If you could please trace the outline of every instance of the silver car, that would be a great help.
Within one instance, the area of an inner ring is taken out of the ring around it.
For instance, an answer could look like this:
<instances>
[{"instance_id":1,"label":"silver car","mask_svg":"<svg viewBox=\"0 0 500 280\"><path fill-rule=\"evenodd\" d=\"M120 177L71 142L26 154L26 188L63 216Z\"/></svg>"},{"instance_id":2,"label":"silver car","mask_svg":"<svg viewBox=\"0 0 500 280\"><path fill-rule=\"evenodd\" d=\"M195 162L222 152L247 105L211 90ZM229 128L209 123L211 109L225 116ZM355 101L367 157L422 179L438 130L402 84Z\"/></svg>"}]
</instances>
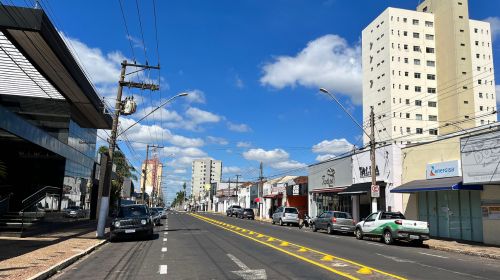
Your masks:
<instances>
[{"instance_id":1,"label":"silver car","mask_svg":"<svg viewBox=\"0 0 500 280\"><path fill-rule=\"evenodd\" d=\"M326 211L313 220L312 230L316 231L320 229L326 230L328 234L332 234L336 232L348 233L353 234L355 229L355 223L352 217L349 213L337 211Z\"/></svg>"},{"instance_id":2,"label":"silver car","mask_svg":"<svg viewBox=\"0 0 500 280\"><path fill-rule=\"evenodd\" d=\"M272 218L272 222L273 224L277 223L281 226L285 224L288 224L299 225L299 213L296 207L280 207L273 213Z\"/></svg>"}]
</instances>

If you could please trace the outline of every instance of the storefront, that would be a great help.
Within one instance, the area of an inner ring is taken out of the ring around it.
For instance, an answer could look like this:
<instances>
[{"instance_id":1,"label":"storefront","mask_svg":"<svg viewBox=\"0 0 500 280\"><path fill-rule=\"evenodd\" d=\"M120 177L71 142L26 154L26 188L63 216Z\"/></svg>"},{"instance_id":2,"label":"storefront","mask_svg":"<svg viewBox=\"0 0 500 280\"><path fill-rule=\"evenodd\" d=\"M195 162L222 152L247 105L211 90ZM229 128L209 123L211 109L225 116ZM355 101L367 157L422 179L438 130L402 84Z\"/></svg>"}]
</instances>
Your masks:
<instances>
[{"instance_id":1,"label":"storefront","mask_svg":"<svg viewBox=\"0 0 500 280\"><path fill-rule=\"evenodd\" d=\"M473 201L475 201L474 210L478 212L477 219L481 222L482 226L483 242L487 244L500 245L500 131L493 131L461 139L461 154L463 178L463 184L468 186L471 185L482 185L482 190Z\"/></svg>"},{"instance_id":2,"label":"storefront","mask_svg":"<svg viewBox=\"0 0 500 280\"><path fill-rule=\"evenodd\" d=\"M290 207L294 207L298 209L301 218L308 213L308 205L307 196L308 186L308 176L300 176L293 179L291 179L285 183L286 187L286 191L285 196L286 201L285 205Z\"/></svg>"},{"instance_id":3,"label":"storefront","mask_svg":"<svg viewBox=\"0 0 500 280\"><path fill-rule=\"evenodd\" d=\"M340 158L308 166L308 201L309 207L308 212L311 217L315 217L325 211L343 211L352 213L352 202L350 196L341 196L339 193L352 185L352 169L351 156Z\"/></svg>"}]
</instances>

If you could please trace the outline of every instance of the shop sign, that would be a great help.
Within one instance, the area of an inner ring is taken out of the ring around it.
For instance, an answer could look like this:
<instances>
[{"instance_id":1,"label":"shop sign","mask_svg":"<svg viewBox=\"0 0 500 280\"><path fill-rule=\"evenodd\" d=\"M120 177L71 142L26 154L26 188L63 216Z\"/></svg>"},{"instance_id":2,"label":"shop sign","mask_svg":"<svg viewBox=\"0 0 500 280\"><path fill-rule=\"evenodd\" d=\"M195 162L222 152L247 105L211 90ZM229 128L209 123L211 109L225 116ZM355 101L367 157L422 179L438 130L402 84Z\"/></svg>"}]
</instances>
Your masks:
<instances>
[{"instance_id":1,"label":"shop sign","mask_svg":"<svg viewBox=\"0 0 500 280\"><path fill-rule=\"evenodd\" d=\"M335 184L335 169L331 167L327 169L326 174L322 176L322 183L323 187L333 187Z\"/></svg>"},{"instance_id":2,"label":"shop sign","mask_svg":"<svg viewBox=\"0 0 500 280\"><path fill-rule=\"evenodd\" d=\"M371 166L367 166L363 167L359 167L359 170L360 178L366 178L370 177L370 179L372 174L371 170ZM377 164L375 170L376 176L378 176L380 175L378 166Z\"/></svg>"},{"instance_id":3,"label":"shop sign","mask_svg":"<svg viewBox=\"0 0 500 280\"><path fill-rule=\"evenodd\" d=\"M463 174L463 180L464 184L476 184L496 182L500 182L500 169L497 164L500 160L500 131L496 131L461 139L461 158Z\"/></svg>"},{"instance_id":4,"label":"shop sign","mask_svg":"<svg viewBox=\"0 0 500 280\"><path fill-rule=\"evenodd\" d=\"M428 179L432 179L452 177L461 176L460 161L458 160L453 160L455 161L450 161L437 163L427 164L426 173L426 178Z\"/></svg>"},{"instance_id":5,"label":"shop sign","mask_svg":"<svg viewBox=\"0 0 500 280\"><path fill-rule=\"evenodd\" d=\"M298 185L294 185L292 188L292 194L295 195L299 195L300 191L300 186Z\"/></svg>"},{"instance_id":6,"label":"shop sign","mask_svg":"<svg viewBox=\"0 0 500 280\"><path fill-rule=\"evenodd\" d=\"M347 186L352 184L352 165L350 157L345 157L332 160L327 162L311 165L308 169L308 187L309 191L316 189L321 189L339 187Z\"/></svg>"}]
</instances>

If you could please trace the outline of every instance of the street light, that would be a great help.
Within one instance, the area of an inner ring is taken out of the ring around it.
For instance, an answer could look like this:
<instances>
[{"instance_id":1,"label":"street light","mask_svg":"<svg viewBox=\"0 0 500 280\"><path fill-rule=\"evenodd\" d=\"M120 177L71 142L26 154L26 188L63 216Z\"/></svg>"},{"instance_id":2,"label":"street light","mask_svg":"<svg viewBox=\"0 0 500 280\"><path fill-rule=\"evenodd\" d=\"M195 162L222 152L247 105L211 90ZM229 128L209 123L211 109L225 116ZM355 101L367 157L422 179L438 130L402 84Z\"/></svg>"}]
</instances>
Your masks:
<instances>
[{"instance_id":1,"label":"street light","mask_svg":"<svg viewBox=\"0 0 500 280\"><path fill-rule=\"evenodd\" d=\"M370 118L371 133L368 133L356 120L348 111L339 101L334 95L324 88L320 88L319 91L326 94L332 98L342 109L351 119L363 132L370 140L370 149L371 171L371 181L372 187L371 191L372 201L372 212L378 212L378 205L377 196L373 196L376 192L372 190L376 185L376 166L375 151L376 147L375 146L374 121L374 116L373 107L371 107Z\"/></svg>"}]
</instances>

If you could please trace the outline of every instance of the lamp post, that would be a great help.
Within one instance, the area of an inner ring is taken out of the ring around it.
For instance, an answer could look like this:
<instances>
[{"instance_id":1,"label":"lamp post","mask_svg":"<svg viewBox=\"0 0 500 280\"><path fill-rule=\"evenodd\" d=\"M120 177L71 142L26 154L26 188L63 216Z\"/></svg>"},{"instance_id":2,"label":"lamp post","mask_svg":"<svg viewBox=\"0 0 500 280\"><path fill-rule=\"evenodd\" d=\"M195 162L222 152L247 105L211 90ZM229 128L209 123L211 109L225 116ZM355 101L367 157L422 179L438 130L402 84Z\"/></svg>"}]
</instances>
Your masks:
<instances>
[{"instance_id":1,"label":"lamp post","mask_svg":"<svg viewBox=\"0 0 500 280\"><path fill-rule=\"evenodd\" d=\"M366 136L367 135L370 141L370 149L371 171L371 195L372 199L371 203L372 209L372 213L378 211L378 202L377 200L380 195L380 189L378 189L378 193L373 191L374 188L380 188L376 184L376 160L375 155L376 149L374 121L375 119L373 110L373 106L371 106L370 119L370 124L371 130L369 134L356 120L339 101L334 95L324 88L320 88L319 91L326 94L332 98L351 119L363 132Z\"/></svg>"}]
</instances>

